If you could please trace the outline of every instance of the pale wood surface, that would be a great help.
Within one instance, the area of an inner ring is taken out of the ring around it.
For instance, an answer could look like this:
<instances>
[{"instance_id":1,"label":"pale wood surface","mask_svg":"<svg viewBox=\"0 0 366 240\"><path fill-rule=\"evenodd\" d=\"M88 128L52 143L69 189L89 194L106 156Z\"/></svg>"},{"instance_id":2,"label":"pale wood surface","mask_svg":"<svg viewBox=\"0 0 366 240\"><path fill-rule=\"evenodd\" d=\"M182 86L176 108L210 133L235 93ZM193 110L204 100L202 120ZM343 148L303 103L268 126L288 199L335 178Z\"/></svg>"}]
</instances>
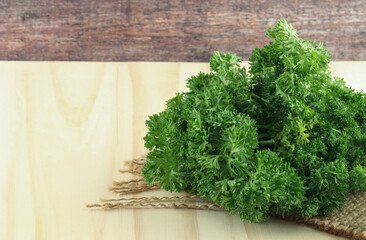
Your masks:
<instances>
[{"instance_id":1,"label":"pale wood surface","mask_svg":"<svg viewBox=\"0 0 366 240\"><path fill-rule=\"evenodd\" d=\"M43 239L87 239L159 240L182 239L236 239L337 239L337 237L302 226L276 219L260 224L252 224L240 221L239 217L222 212L165 209L96 211L85 208L85 204L97 202L99 198L111 196L108 189L112 182L121 178L116 170L123 167L123 162L144 153L143 139L146 129L144 124L147 116L164 109L166 100L185 88L184 82L187 77L200 71L208 71L208 63L108 63L54 62L0 62L0 239L12 240ZM332 67L333 72L346 78L349 84L360 89L366 89L366 62L333 62ZM167 194L159 189L158 195Z\"/></svg>"}]
</instances>

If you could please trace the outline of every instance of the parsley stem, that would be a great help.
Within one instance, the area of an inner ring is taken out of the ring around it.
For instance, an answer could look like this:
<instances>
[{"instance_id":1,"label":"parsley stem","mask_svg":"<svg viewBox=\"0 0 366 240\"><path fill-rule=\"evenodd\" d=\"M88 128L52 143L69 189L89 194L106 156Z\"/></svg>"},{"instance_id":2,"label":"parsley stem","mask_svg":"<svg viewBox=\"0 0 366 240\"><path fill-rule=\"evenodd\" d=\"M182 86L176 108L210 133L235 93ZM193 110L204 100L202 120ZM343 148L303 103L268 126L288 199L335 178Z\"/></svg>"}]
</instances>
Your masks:
<instances>
[{"instance_id":1,"label":"parsley stem","mask_svg":"<svg viewBox=\"0 0 366 240\"><path fill-rule=\"evenodd\" d=\"M264 138L269 137L269 134L265 133L261 133L259 134L258 134L257 138L260 139L260 138Z\"/></svg>"},{"instance_id":2,"label":"parsley stem","mask_svg":"<svg viewBox=\"0 0 366 240\"><path fill-rule=\"evenodd\" d=\"M263 102L267 104L269 104L269 100L267 99L265 99L259 96L254 93L250 93L250 95L254 98Z\"/></svg>"},{"instance_id":3,"label":"parsley stem","mask_svg":"<svg viewBox=\"0 0 366 240\"><path fill-rule=\"evenodd\" d=\"M272 126L269 124L265 125L257 124L254 126L257 128L266 129L268 129Z\"/></svg>"},{"instance_id":4,"label":"parsley stem","mask_svg":"<svg viewBox=\"0 0 366 240\"><path fill-rule=\"evenodd\" d=\"M273 139L269 139L271 140L263 140L258 142L258 143L260 147L265 146L273 146L275 142Z\"/></svg>"}]
</instances>

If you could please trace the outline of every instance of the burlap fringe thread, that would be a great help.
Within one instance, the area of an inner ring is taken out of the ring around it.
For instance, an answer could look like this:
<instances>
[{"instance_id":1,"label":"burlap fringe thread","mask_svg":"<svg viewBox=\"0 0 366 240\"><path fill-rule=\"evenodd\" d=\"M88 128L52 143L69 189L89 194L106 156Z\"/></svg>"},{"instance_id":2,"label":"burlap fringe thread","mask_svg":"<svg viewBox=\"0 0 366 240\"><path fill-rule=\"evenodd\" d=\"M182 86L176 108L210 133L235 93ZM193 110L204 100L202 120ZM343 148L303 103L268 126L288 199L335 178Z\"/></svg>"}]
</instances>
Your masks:
<instances>
[{"instance_id":1,"label":"burlap fringe thread","mask_svg":"<svg viewBox=\"0 0 366 240\"><path fill-rule=\"evenodd\" d=\"M328 217L318 217L310 218L295 216L286 216L284 217L273 214L271 215L290 221L307 225L319 230L344 237L360 240L366 240L366 192L362 193L358 193L350 194L342 209L338 210ZM101 199L100 203L87 205L88 208L96 208L110 210L120 208L162 208L185 209L207 210L224 211L224 209L212 203L206 201L195 195L187 194L185 196L143 197L138 197L106 199ZM115 181L110 189L114 193L121 195L126 195L159 189L157 182L152 186L148 186L146 181L142 177L141 173L143 165L146 160L146 154L127 163L128 169L118 171L122 174L132 174L133 180L125 181Z\"/></svg>"}]
</instances>

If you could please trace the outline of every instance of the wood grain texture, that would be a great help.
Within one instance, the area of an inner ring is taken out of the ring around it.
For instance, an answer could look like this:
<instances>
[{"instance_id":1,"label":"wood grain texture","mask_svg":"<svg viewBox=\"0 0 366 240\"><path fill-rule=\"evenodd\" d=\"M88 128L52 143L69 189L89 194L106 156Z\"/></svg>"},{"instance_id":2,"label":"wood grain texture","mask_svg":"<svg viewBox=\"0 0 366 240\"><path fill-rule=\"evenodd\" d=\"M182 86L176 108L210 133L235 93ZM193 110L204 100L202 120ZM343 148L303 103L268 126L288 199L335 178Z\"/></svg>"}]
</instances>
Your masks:
<instances>
[{"instance_id":1,"label":"wood grain texture","mask_svg":"<svg viewBox=\"0 0 366 240\"><path fill-rule=\"evenodd\" d=\"M227 1L215 0L209 1L197 0L108 0L104 1L88 0L69 1L59 0L6 0L0 2L0 60L30 60L113 61L170 61L207 62L213 51L217 50L237 53L245 59L249 57L253 48L257 46L261 47L269 42L269 38L265 36L266 29L273 26L279 18L285 18L297 29L300 36L306 38L323 42L333 56L333 60L366 60L366 5L364 0L324 0L320 1L308 0L301 1L295 0L257 0L241 1L233 0Z\"/></svg>"},{"instance_id":2,"label":"wood grain texture","mask_svg":"<svg viewBox=\"0 0 366 240\"><path fill-rule=\"evenodd\" d=\"M124 167L124 162L145 152L142 137L146 133L145 120L148 115L159 112L165 108L165 101L179 91L185 90L184 82L186 78L201 71L208 71L208 63L125 63L41 62L0 62L0 239L9 240L75 239L80 240L100 239L111 240L117 239L130 240L155 240L186 239L209 240L223 239L227 240L296 239L339 239L337 237L302 226L272 218L267 223L255 224L241 221L238 216L222 212L164 209L151 209L103 211L95 211L85 208L86 204L97 202L100 197L111 198L108 188L114 180L124 180L117 170ZM354 62L350 64L338 62L331 64L332 71L346 78L350 85L366 90L366 62ZM148 193L160 196L168 194L164 191L157 190L161 192ZM135 194L136 197L147 195Z\"/></svg>"}]
</instances>

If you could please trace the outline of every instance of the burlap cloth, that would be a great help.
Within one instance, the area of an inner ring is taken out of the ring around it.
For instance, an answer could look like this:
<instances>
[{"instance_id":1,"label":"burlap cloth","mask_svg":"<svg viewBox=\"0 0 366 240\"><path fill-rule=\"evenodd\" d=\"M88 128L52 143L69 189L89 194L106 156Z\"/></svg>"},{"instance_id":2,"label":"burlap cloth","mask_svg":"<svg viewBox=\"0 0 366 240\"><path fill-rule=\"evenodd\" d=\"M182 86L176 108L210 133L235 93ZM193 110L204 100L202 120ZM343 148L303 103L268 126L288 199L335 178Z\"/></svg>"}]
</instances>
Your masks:
<instances>
[{"instance_id":1,"label":"burlap cloth","mask_svg":"<svg viewBox=\"0 0 366 240\"><path fill-rule=\"evenodd\" d=\"M304 224L325 232L353 239L366 239L366 192L350 194L342 209L335 211L330 217L316 217L310 218L295 216L287 216L283 217L272 214L272 216L295 222L300 224ZM119 208L163 208L192 209L209 210L224 211L222 208L210 202L204 200L195 195L183 193L178 196L164 196L134 197L122 197L111 199L101 199L101 203L88 205L86 206L90 208L100 208L108 210ZM110 190L114 193L120 195L129 195L135 193L150 191L159 189L157 182L152 186L148 186L146 181L142 177L141 172L143 164L147 160L145 155L128 162L126 170L118 170L121 174L125 175L130 174L133 180L114 182Z\"/></svg>"}]
</instances>

